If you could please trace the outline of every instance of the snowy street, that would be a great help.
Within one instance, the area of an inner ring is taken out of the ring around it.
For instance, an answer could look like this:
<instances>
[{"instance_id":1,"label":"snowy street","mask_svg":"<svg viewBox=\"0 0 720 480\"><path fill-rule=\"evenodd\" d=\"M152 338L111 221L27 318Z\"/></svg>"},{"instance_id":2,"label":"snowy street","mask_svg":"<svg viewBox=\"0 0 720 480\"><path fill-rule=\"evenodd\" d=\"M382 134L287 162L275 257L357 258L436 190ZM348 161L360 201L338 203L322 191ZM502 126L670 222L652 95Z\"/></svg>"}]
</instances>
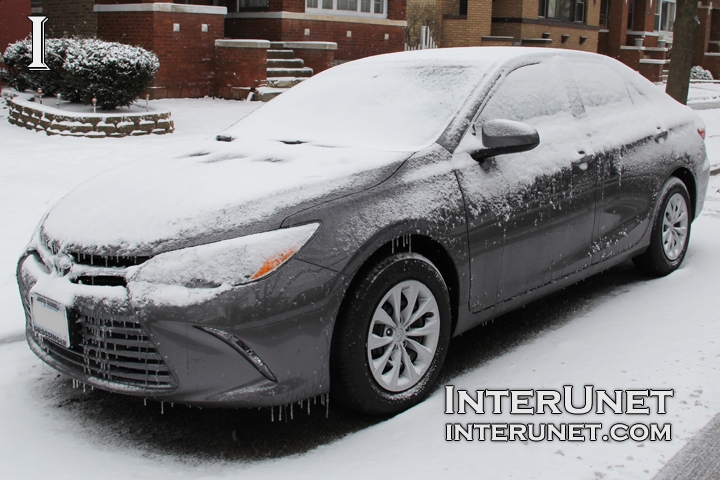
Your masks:
<instances>
[{"instance_id":1,"label":"snowy street","mask_svg":"<svg viewBox=\"0 0 720 480\"><path fill-rule=\"evenodd\" d=\"M648 279L627 262L453 339L437 390L423 403L385 422L345 412L318 404L311 405L310 413L294 408L293 419L271 420L269 411L212 410L157 403L73 387L72 382L45 365L30 351L24 337L25 320L15 278L15 263L44 212L75 186L93 176L131 160L146 159L149 166L160 152L186 150L224 129L263 104L207 99L159 100L153 108L172 110L176 133L160 136L94 139L50 136L9 125L4 103L0 110L0 301L4 314L0 319L0 462L4 478L113 479L277 478L286 474L298 479L339 478L430 478L607 479L652 479L700 431L720 413L720 203L720 84L692 88L690 99L706 124L706 142L712 173L703 213L693 224L689 250L681 269L664 278ZM580 393L585 385L607 390L674 389L665 415L599 414L573 415L445 414L445 384L473 392L482 389L560 389L571 384ZM671 423L672 441L502 442L445 440L447 423L601 423L604 434L612 424Z\"/></svg>"}]
</instances>

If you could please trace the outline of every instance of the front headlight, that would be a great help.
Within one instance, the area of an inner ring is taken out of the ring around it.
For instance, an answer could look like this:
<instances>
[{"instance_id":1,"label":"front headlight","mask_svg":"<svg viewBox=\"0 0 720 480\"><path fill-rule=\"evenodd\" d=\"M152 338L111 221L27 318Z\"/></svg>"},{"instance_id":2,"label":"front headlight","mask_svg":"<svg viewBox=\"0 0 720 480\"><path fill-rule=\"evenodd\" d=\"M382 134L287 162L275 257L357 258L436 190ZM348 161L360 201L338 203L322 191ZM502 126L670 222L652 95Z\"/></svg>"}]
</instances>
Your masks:
<instances>
[{"instance_id":1,"label":"front headlight","mask_svg":"<svg viewBox=\"0 0 720 480\"><path fill-rule=\"evenodd\" d=\"M257 280L268 275L276 270L298 252L302 246L310 240L319 227L319 222L295 227L281 229L169 252L155 256L141 265L129 280L135 282L144 282L156 284L179 285L192 288L203 287L235 286Z\"/></svg>"}]
</instances>

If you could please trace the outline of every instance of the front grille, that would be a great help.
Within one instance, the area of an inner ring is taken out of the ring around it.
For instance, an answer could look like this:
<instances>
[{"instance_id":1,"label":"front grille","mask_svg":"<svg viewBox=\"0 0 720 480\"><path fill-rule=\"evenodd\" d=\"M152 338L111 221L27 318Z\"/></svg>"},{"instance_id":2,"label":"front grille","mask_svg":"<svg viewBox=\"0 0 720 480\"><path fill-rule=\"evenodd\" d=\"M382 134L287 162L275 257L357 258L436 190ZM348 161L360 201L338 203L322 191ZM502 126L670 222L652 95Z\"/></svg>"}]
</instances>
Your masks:
<instances>
[{"instance_id":1,"label":"front grille","mask_svg":"<svg viewBox=\"0 0 720 480\"><path fill-rule=\"evenodd\" d=\"M69 255L72 257L75 264L111 268L124 268L139 265L150 259L150 256L131 256L109 255L95 255L76 252L69 252Z\"/></svg>"},{"instance_id":2,"label":"front grille","mask_svg":"<svg viewBox=\"0 0 720 480\"><path fill-rule=\"evenodd\" d=\"M73 340L73 346L70 350L48 341L42 341L41 346L50 355L67 366L79 369L88 376L108 381L137 387L158 388L171 388L175 386L175 380L162 358L155 348L139 322L130 316L110 315L104 314L100 316L74 311L75 332L71 333Z\"/></svg>"}]
</instances>

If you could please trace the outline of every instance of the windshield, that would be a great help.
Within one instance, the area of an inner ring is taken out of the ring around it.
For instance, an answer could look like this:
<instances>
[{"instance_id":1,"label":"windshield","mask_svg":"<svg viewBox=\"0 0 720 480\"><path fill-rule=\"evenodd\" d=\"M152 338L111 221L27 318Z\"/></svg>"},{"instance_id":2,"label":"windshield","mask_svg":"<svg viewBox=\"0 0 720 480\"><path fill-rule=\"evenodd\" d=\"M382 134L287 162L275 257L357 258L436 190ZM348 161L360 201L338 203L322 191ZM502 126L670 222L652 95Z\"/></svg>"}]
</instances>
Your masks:
<instances>
[{"instance_id":1,"label":"windshield","mask_svg":"<svg viewBox=\"0 0 720 480\"><path fill-rule=\"evenodd\" d=\"M442 133L488 69L490 61L482 56L460 55L454 52L434 50L384 55L344 64L330 69L280 95L223 133L235 139L258 139L308 143L327 146L361 147L386 150L416 151L434 142Z\"/></svg>"}]
</instances>

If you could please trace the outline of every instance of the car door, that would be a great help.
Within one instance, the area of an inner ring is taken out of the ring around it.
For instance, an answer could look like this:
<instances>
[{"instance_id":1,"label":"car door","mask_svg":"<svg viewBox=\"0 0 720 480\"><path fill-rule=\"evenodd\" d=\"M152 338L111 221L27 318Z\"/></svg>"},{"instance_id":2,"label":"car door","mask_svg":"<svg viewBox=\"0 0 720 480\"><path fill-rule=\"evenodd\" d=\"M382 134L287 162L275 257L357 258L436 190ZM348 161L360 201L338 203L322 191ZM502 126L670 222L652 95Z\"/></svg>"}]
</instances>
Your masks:
<instances>
[{"instance_id":1,"label":"car door","mask_svg":"<svg viewBox=\"0 0 720 480\"><path fill-rule=\"evenodd\" d=\"M471 310L479 311L550 282L560 276L579 251L584 252L588 264L594 218L595 164L584 152L583 135L579 134L576 115L582 112L562 58L553 58L543 62L521 67L509 73L492 93L474 123L474 129L479 134L485 121L496 119L521 121L537 129L540 137L540 145L528 152L503 155L477 162L467 159L468 154L455 154L459 181L465 197L471 261Z\"/></svg>"},{"instance_id":2,"label":"car door","mask_svg":"<svg viewBox=\"0 0 720 480\"><path fill-rule=\"evenodd\" d=\"M642 108L640 94L629 85L608 65L601 61L581 60L573 63L572 76L576 82L585 112L581 120L582 128L588 132L593 156L597 159L599 176L598 191L599 201L595 225L596 235L592 262L595 263L623 252L637 244L649 225L652 185L646 177L655 174L651 168L633 168L652 162L653 152L668 134L652 115L652 110Z\"/></svg>"}]
</instances>

